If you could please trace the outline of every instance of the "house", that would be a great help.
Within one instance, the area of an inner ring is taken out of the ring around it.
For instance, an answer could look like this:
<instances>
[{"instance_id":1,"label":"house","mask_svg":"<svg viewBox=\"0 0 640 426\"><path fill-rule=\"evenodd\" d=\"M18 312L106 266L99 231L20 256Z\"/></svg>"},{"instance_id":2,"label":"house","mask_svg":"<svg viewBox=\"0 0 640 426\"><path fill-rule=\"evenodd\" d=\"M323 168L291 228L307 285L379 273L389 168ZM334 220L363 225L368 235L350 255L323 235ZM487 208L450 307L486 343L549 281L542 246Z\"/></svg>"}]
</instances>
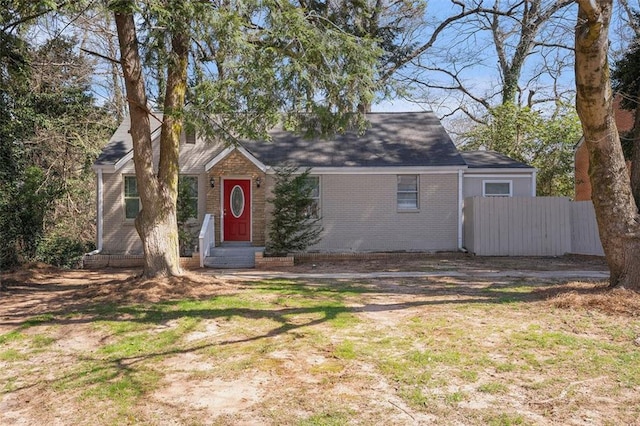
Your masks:
<instances>
[{"instance_id":1,"label":"house","mask_svg":"<svg viewBox=\"0 0 640 426\"><path fill-rule=\"evenodd\" d=\"M368 126L363 135L351 131L328 139L307 139L280 129L270 131L271 141L242 141L236 146L226 146L220 142L207 142L200 138L184 137L180 149L180 175L193 189L193 204L198 212L193 222L196 232L204 225L210 227L216 247L224 243L240 241L259 247L266 245L268 233L271 190L274 184L274 167L287 163L310 169L310 181L314 186L313 194L324 230L321 241L309 250L321 252L454 251L463 248L463 199L470 196L535 196L536 169L497 153L485 151L459 152L433 112L411 112L407 113L372 113L367 115ZM141 255L142 247L134 226L134 219L140 206L136 184L128 122L124 121L119 127L95 163L98 192L98 250L104 255ZM155 121L152 137L158 139L160 122Z\"/></svg>"},{"instance_id":2,"label":"house","mask_svg":"<svg viewBox=\"0 0 640 426\"><path fill-rule=\"evenodd\" d=\"M592 189L589 177L589 166L590 162L588 149L582 137L575 147L574 158L574 175L575 201L586 201L591 200ZM635 117L634 112L621 108L621 97L617 94L614 98L613 107L616 125L619 133L627 132L633 129ZM631 167L631 163L627 161L627 167L630 173Z\"/></svg>"}]
</instances>

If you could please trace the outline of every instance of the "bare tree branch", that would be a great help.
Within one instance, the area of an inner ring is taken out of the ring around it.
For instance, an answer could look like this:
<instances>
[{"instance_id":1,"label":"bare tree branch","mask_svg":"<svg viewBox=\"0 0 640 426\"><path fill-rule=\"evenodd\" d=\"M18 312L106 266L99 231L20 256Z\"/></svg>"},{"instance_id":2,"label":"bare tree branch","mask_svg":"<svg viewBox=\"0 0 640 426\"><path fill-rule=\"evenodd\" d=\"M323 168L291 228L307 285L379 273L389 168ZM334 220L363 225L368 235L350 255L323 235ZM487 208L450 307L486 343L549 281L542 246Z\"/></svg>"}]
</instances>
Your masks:
<instances>
[{"instance_id":1,"label":"bare tree branch","mask_svg":"<svg viewBox=\"0 0 640 426\"><path fill-rule=\"evenodd\" d=\"M25 23L36 19L49 13L71 4L74 4L78 2L78 0L74 0L72 1L64 1L56 5L52 8L46 8L33 14L22 17L15 21L9 23L2 27L1 31L6 33L10 32L20 25Z\"/></svg>"},{"instance_id":2,"label":"bare tree branch","mask_svg":"<svg viewBox=\"0 0 640 426\"><path fill-rule=\"evenodd\" d=\"M116 64L120 64L120 60L113 58L107 56L97 52L84 48L81 47L80 50L90 55L98 57L105 60Z\"/></svg>"},{"instance_id":3,"label":"bare tree branch","mask_svg":"<svg viewBox=\"0 0 640 426\"><path fill-rule=\"evenodd\" d=\"M427 42L423 44L409 54L401 61L395 64L390 68L385 71L379 79L381 83L385 83L397 70L418 57L433 46L441 33L453 23L471 15L481 12L494 13L491 9L486 9L479 6L469 10L465 10L465 5L460 1L452 0L452 3L461 7L462 11L459 13L446 19L438 25Z\"/></svg>"}]
</instances>

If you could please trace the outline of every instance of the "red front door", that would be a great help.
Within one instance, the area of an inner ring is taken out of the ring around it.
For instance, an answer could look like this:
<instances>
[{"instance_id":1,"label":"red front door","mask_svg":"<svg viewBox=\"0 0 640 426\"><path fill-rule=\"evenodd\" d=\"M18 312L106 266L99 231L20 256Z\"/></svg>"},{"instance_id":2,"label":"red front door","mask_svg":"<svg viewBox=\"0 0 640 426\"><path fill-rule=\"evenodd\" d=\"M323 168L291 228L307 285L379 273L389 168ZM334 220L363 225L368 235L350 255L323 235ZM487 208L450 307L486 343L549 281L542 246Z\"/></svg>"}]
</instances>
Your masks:
<instances>
[{"instance_id":1,"label":"red front door","mask_svg":"<svg viewBox=\"0 0 640 426\"><path fill-rule=\"evenodd\" d=\"M251 229L250 180L240 179L231 179L229 180L224 180L223 196L224 202L223 208L224 232L224 241L250 241L251 237Z\"/></svg>"}]
</instances>

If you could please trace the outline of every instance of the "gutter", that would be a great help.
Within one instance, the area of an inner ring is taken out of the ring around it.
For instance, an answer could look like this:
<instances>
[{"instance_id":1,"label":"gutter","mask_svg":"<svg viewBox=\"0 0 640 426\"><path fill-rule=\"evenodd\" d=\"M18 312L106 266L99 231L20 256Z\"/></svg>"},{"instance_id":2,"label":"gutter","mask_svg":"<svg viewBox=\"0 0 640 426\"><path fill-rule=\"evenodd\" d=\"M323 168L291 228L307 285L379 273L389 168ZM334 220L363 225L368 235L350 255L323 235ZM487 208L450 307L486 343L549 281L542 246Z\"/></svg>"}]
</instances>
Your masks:
<instances>
[{"instance_id":1,"label":"gutter","mask_svg":"<svg viewBox=\"0 0 640 426\"><path fill-rule=\"evenodd\" d=\"M460 251L466 251L463 246L463 221L464 223L463 210L464 203L463 194L463 182L464 172L461 168L458 171L458 233L457 237L458 249Z\"/></svg>"},{"instance_id":2,"label":"gutter","mask_svg":"<svg viewBox=\"0 0 640 426\"><path fill-rule=\"evenodd\" d=\"M102 252L103 248L103 227L104 205L103 171L102 168L98 168L97 171L97 248L91 252L85 254L85 256L91 256L96 255Z\"/></svg>"}]
</instances>

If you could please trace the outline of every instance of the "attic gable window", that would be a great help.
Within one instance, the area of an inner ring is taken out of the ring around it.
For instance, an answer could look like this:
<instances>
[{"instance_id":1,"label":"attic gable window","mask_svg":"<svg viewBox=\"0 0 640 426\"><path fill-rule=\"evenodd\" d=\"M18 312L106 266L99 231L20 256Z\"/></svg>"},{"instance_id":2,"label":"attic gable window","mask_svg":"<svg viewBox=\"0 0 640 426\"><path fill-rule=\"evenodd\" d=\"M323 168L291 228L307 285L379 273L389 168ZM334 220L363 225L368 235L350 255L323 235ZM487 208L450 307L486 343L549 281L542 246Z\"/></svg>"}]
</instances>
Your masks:
<instances>
[{"instance_id":1,"label":"attic gable window","mask_svg":"<svg viewBox=\"0 0 640 426\"><path fill-rule=\"evenodd\" d=\"M191 128L186 128L186 125L182 130L181 134L180 135L180 143L183 143L192 145L196 143L196 131Z\"/></svg>"},{"instance_id":2,"label":"attic gable window","mask_svg":"<svg viewBox=\"0 0 640 426\"><path fill-rule=\"evenodd\" d=\"M397 175L397 210L407 211L416 210L419 208L418 199L418 175Z\"/></svg>"},{"instance_id":3,"label":"attic gable window","mask_svg":"<svg viewBox=\"0 0 640 426\"><path fill-rule=\"evenodd\" d=\"M196 135L195 131L186 131L185 136L185 140L186 144L195 144L196 142Z\"/></svg>"}]
</instances>

